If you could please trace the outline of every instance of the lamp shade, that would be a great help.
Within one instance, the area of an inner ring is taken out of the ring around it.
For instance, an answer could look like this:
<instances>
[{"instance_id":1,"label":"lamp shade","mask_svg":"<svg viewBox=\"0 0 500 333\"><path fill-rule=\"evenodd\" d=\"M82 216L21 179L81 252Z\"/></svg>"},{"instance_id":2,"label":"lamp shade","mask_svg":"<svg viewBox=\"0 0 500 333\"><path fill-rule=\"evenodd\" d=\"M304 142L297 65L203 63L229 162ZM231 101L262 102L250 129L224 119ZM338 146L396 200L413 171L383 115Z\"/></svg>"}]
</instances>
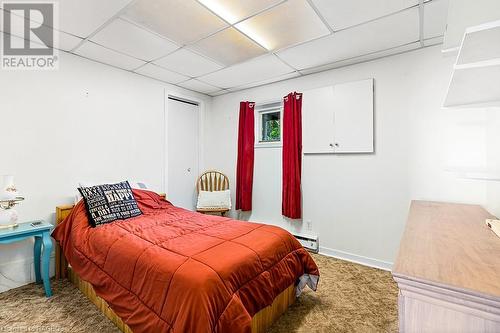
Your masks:
<instances>
[{"instance_id":1,"label":"lamp shade","mask_svg":"<svg viewBox=\"0 0 500 333\"><path fill-rule=\"evenodd\" d=\"M0 176L0 200L10 200L14 199L18 196L18 192L14 184L14 176L10 175L2 175L4 176Z\"/></svg>"}]
</instances>

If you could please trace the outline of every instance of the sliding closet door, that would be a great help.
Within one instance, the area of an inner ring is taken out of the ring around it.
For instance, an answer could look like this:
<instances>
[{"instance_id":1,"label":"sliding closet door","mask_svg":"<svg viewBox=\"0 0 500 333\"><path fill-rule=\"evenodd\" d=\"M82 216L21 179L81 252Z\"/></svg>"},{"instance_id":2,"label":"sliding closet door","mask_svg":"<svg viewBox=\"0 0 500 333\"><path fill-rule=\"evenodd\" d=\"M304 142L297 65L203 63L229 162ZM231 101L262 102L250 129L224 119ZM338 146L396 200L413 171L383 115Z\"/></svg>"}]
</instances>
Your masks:
<instances>
[{"instance_id":1,"label":"sliding closet door","mask_svg":"<svg viewBox=\"0 0 500 333\"><path fill-rule=\"evenodd\" d=\"M177 206L188 209L193 210L196 204L196 193L195 186L199 171L199 106L193 103L173 99L169 97L167 108L167 125L168 185L167 194L168 200Z\"/></svg>"}]
</instances>

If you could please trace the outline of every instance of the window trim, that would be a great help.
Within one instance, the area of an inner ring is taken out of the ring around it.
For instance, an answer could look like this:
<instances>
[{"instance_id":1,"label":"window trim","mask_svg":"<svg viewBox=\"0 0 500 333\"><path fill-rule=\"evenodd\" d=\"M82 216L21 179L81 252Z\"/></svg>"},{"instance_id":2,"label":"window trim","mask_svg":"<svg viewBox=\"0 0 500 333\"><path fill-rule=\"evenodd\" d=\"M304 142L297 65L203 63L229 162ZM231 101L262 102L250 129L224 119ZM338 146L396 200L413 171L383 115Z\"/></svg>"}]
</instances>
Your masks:
<instances>
[{"instance_id":1,"label":"window trim","mask_svg":"<svg viewBox=\"0 0 500 333\"><path fill-rule=\"evenodd\" d=\"M257 126L255 126L255 141L254 148L277 148L282 147L283 143L283 103L280 101L276 101L276 102L257 105L255 109L256 111L256 120ZM261 141L262 137L262 117L264 114L275 113L280 112L280 139L275 141Z\"/></svg>"}]
</instances>

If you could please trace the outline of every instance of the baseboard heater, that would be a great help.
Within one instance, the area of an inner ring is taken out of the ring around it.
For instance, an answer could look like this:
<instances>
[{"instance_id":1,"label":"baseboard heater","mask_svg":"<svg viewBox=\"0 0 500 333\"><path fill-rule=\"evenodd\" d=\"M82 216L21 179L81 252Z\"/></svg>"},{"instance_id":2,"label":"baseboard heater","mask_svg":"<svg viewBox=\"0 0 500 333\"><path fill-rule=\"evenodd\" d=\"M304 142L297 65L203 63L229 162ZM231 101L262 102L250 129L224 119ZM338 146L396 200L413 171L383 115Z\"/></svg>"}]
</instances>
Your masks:
<instances>
[{"instance_id":1,"label":"baseboard heater","mask_svg":"<svg viewBox=\"0 0 500 333\"><path fill-rule=\"evenodd\" d=\"M317 253L319 252L319 238L316 236L310 236L306 235L294 234L294 237L300 242L303 247L312 252Z\"/></svg>"}]
</instances>

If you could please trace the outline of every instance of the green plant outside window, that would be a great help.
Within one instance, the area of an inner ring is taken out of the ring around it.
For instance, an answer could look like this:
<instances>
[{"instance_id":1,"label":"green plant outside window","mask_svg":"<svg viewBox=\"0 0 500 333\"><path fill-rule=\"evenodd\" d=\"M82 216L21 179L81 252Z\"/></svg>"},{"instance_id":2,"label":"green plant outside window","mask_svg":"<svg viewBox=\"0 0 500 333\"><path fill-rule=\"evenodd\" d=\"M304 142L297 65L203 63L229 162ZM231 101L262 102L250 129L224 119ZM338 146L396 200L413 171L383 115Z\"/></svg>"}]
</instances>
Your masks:
<instances>
[{"instance_id":1,"label":"green plant outside window","mask_svg":"<svg viewBox=\"0 0 500 333\"><path fill-rule=\"evenodd\" d=\"M276 112L262 114L262 142L269 142L280 141L281 132L280 119L280 111Z\"/></svg>"}]
</instances>

